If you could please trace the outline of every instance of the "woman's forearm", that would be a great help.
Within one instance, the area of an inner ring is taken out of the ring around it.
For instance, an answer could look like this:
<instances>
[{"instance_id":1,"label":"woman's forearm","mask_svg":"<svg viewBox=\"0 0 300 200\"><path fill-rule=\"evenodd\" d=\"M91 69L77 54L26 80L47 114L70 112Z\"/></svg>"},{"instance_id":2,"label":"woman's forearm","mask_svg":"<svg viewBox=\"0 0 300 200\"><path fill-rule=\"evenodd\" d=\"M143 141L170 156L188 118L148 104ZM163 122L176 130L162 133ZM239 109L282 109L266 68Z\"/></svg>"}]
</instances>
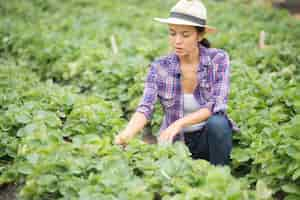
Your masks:
<instances>
[{"instance_id":1,"label":"woman's forearm","mask_svg":"<svg viewBox=\"0 0 300 200\"><path fill-rule=\"evenodd\" d=\"M185 127L199 123L208 119L212 114L210 110L206 108L204 108L189 114L182 118L177 120L178 121L174 122L180 124L180 127L184 128Z\"/></svg>"},{"instance_id":2,"label":"woman's forearm","mask_svg":"<svg viewBox=\"0 0 300 200\"><path fill-rule=\"evenodd\" d=\"M131 118L128 124L122 133L132 138L140 132L138 131L141 131L147 123L147 119L144 114L139 112L135 112Z\"/></svg>"},{"instance_id":3,"label":"woman's forearm","mask_svg":"<svg viewBox=\"0 0 300 200\"><path fill-rule=\"evenodd\" d=\"M189 114L177 120L173 123L166 129L161 133L159 137L159 141L171 141L175 138L173 137L180 132L182 128L189 127L187 126L193 125L199 123L208 119L212 114L210 110L206 108L204 108Z\"/></svg>"}]
</instances>

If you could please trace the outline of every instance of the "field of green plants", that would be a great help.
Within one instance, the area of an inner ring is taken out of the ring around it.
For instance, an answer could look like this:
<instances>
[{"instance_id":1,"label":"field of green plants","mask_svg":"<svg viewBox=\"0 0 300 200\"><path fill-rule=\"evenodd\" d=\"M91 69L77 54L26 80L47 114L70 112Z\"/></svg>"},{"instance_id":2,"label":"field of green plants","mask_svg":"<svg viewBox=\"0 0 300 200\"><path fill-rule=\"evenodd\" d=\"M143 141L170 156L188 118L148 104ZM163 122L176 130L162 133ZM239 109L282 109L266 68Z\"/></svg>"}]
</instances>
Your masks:
<instances>
[{"instance_id":1,"label":"field of green plants","mask_svg":"<svg viewBox=\"0 0 300 200\"><path fill-rule=\"evenodd\" d=\"M166 17L175 0L154 1L122 0L103 1L89 0L62 1L56 0L0 0L0 189L13 184L17 186L17 199L28 200L71 200L75 199L86 200L104 199L111 200L153 199L157 200L206 199L212 200L271 199L300 200L300 90L299 86L300 72L300 22L290 17L287 11L276 11L257 0L226 0L222 1L204 0L209 12L209 23L219 28L219 33L208 36L214 47L224 49L229 53L231 61L231 88L228 113L241 127L241 133L235 134L231 165L227 167L216 167L203 160L191 160L187 149L181 142L171 146L150 145L144 143L138 138L132 141L125 149L113 144L113 138L125 125L139 102L143 89L143 82L150 64L155 58L169 53L167 26L152 21L153 17ZM161 108L158 104L153 119L147 130L156 135L162 116ZM258 48L259 32L266 31L266 48L262 49Z\"/></svg>"}]
</instances>

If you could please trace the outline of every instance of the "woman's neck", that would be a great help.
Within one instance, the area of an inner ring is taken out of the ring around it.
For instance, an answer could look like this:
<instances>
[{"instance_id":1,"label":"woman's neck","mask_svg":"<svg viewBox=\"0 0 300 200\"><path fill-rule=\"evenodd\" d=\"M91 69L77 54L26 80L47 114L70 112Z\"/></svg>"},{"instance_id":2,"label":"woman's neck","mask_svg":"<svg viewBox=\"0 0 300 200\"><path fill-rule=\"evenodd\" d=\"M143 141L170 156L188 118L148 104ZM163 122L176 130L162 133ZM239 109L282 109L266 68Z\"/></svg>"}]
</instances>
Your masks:
<instances>
[{"instance_id":1,"label":"woman's neck","mask_svg":"<svg viewBox=\"0 0 300 200\"><path fill-rule=\"evenodd\" d=\"M186 64L190 65L191 64L195 64L199 63L200 59L199 61L199 53L200 53L198 48L196 48L195 52L194 50L192 54L184 55L186 56L179 57L181 64L184 64L182 65Z\"/></svg>"}]
</instances>

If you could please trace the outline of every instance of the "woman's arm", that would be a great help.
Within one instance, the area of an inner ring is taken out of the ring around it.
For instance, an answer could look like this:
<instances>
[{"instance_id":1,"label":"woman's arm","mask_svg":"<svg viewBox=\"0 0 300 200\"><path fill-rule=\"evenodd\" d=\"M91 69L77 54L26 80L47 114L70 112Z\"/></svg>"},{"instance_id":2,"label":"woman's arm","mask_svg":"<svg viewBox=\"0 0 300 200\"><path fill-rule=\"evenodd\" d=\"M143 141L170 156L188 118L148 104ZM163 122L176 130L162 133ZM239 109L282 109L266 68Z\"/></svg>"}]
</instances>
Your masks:
<instances>
[{"instance_id":1,"label":"woman's arm","mask_svg":"<svg viewBox=\"0 0 300 200\"><path fill-rule=\"evenodd\" d=\"M189 114L179 119L174 122L166 129L160 134L159 141L167 141L171 142L172 141L174 136L180 132L182 128L199 123L206 120L212 115L211 111L207 108L202 108L195 112Z\"/></svg>"},{"instance_id":2,"label":"woman's arm","mask_svg":"<svg viewBox=\"0 0 300 200\"><path fill-rule=\"evenodd\" d=\"M145 81L144 93L142 98L136 110L136 111L131 118L127 126L120 134L116 136L115 141L116 144L127 144L139 131L143 129L147 122L151 120L152 114L154 109L154 105L157 99L157 91L156 78L157 74L156 70L155 63L152 63Z\"/></svg>"},{"instance_id":3,"label":"woman's arm","mask_svg":"<svg viewBox=\"0 0 300 200\"><path fill-rule=\"evenodd\" d=\"M115 143L120 145L124 145L126 144L142 130L147 123L147 119L144 114L139 112L135 112L131 118L128 124L124 130L115 137Z\"/></svg>"},{"instance_id":4,"label":"woman's arm","mask_svg":"<svg viewBox=\"0 0 300 200\"><path fill-rule=\"evenodd\" d=\"M212 113L211 112L208 108L202 108L195 112L191 113L176 121L173 123L178 123L182 128L199 123L206 120L210 117Z\"/></svg>"}]
</instances>

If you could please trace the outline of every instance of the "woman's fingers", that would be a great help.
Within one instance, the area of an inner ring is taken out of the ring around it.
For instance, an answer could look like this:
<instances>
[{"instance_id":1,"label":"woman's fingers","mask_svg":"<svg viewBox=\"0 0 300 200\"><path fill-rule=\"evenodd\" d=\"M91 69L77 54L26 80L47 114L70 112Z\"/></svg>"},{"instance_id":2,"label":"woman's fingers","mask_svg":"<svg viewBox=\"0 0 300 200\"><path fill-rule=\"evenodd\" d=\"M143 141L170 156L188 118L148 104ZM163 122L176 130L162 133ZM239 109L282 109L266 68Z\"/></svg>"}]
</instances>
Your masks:
<instances>
[{"instance_id":1,"label":"woman's fingers","mask_svg":"<svg viewBox=\"0 0 300 200\"><path fill-rule=\"evenodd\" d=\"M162 132L159 138L160 138L160 140L168 142L172 142L175 135L176 136L180 131L181 127L178 123L174 123L171 125L166 129Z\"/></svg>"},{"instance_id":2,"label":"woman's fingers","mask_svg":"<svg viewBox=\"0 0 300 200\"><path fill-rule=\"evenodd\" d=\"M119 136L118 134L116 137L115 135L114 143L118 145L119 145L123 142L122 141Z\"/></svg>"},{"instance_id":3,"label":"woman's fingers","mask_svg":"<svg viewBox=\"0 0 300 200\"><path fill-rule=\"evenodd\" d=\"M127 142L125 137L121 134L120 134L116 136L114 142L115 144L120 145L125 145Z\"/></svg>"},{"instance_id":4,"label":"woman's fingers","mask_svg":"<svg viewBox=\"0 0 300 200\"><path fill-rule=\"evenodd\" d=\"M135 136L131 134L133 133L127 132L123 132L119 133L116 137L115 135L115 141L114 139L115 144L126 146L130 140Z\"/></svg>"},{"instance_id":5,"label":"woman's fingers","mask_svg":"<svg viewBox=\"0 0 300 200\"><path fill-rule=\"evenodd\" d=\"M163 141L166 139L166 135L167 133L166 132L162 132L159 137L160 140Z\"/></svg>"},{"instance_id":6,"label":"woman's fingers","mask_svg":"<svg viewBox=\"0 0 300 200\"><path fill-rule=\"evenodd\" d=\"M159 137L158 143L162 145L167 144L171 144L172 142L172 138L174 138L166 134L165 134L161 137Z\"/></svg>"},{"instance_id":7,"label":"woman's fingers","mask_svg":"<svg viewBox=\"0 0 300 200\"><path fill-rule=\"evenodd\" d=\"M170 142L172 142L173 138L173 134L171 133L169 134L168 135L167 140Z\"/></svg>"},{"instance_id":8,"label":"woman's fingers","mask_svg":"<svg viewBox=\"0 0 300 200\"><path fill-rule=\"evenodd\" d=\"M163 131L159 137L159 140L163 142L168 142L172 141L173 137L173 134L171 132L165 131L164 133Z\"/></svg>"}]
</instances>

